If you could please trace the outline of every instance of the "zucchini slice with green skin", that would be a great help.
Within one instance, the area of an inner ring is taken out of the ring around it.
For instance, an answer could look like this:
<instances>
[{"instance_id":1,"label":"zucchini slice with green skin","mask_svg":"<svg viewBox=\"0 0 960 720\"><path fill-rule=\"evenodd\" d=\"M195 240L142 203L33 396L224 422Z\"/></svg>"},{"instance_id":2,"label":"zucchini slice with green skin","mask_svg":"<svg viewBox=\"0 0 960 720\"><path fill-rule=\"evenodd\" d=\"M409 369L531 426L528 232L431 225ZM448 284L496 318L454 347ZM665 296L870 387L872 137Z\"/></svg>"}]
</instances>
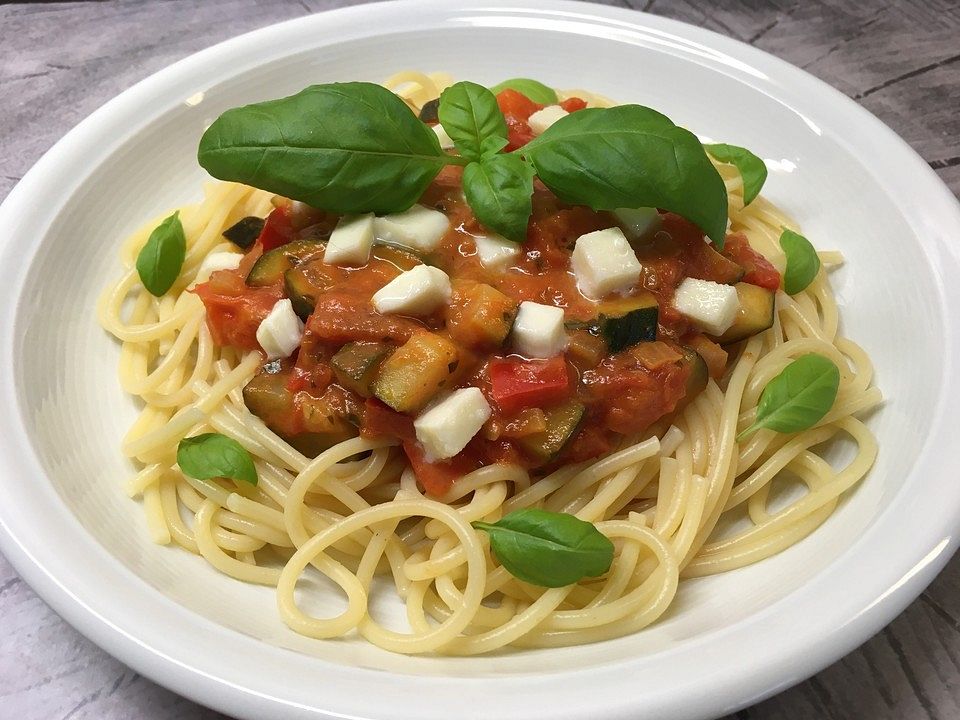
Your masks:
<instances>
[{"instance_id":1,"label":"zucchini slice with green skin","mask_svg":"<svg viewBox=\"0 0 960 720\"><path fill-rule=\"evenodd\" d=\"M397 412L406 413L418 411L443 389L449 386L460 365L458 347L448 339L435 333L425 331L416 334L383 362L372 385L373 395Z\"/></svg>"},{"instance_id":2,"label":"zucchini slice with green skin","mask_svg":"<svg viewBox=\"0 0 960 720\"><path fill-rule=\"evenodd\" d=\"M260 218L255 216L248 216L240 220L222 233L224 237L242 249L249 249L256 241L260 235L266 222L264 218Z\"/></svg>"},{"instance_id":3,"label":"zucchini slice with green skin","mask_svg":"<svg viewBox=\"0 0 960 720\"><path fill-rule=\"evenodd\" d=\"M595 323L600 335L604 338L611 353L616 353L630 346L643 342L655 341L657 332L659 309L657 299L650 293L645 291L633 296L608 300L600 303Z\"/></svg>"},{"instance_id":4,"label":"zucchini slice with green skin","mask_svg":"<svg viewBox=\"0 0 960 720\"><path fill-rule=\"evenodd\" d=\"M712 246L704 244L700 251L702 255L700 259L700 266L703 271L703 278L722 284L732 285L740 282L745 273L745 269L737 263L731 260L715 250Z\"/></svg>"},{"instance_id":5,"label":"zucchini slice with green skin","mask_svg":"<svg viewBox=\"0 0 960 720\"><path fill-rule=\"evenodd\" d=\"M438 112L440 99L436 98L428 101L422 106L418 116L420 120L426 123L438 123L439 119Z\"/></svg>"},{"instance_id":6,"label":"zucchini slice with green skin","mask_svg":"<svg viewBox=\"0 0 960 720\"><path fill-rule=\"evenodd\" d=\"M678 402L675 408L675 412L679 412L691 402L706 388L709 378L708 366L702 356L690 347L684 346L680 348L684 356L682 363L689 364L691 369L686 381L684 395Z\"/></svg>"},{"instance_id":7,"label":"zucchini slice with green skin","mask_svg":"<svg viewBox=\"0 0 960 720\"><path fill-rule=\"evenodd\" d=\"M354 392L363 397L373 397L372 384L378 373L381 365L396 348L388 343L374 343L352 342L343 346L331 359L331 366L338 383L343 387Z\"/></svg>"},{"instance_id":8,"label":"zucchini slice with green skin","mask_svg":"<svg viewBox=\"0 0 960 720\"><path fill-rule=\"evenodd\" d=\"M282 280L287 270L311 259L322 255L325 244L316 242L304 241L294 241L281 246L263 254L252 267L246 279L246 285L253 287L259 287L272 285Z\"/></svg>"},{"instance_id":9,"label":"zucchini slice with green skin","mask_svg":"<svg viewBox=\"0 0 960 720\"><path fill-rule=\"evenodd\" d=\"M314 310L318 296L333 286L337 281L338 270L319 259L302 262L284 273L284 282L285 292L296 314L305 322Z\"/></svg>"},{"instance_id":10,"label":"zucchini slice with green skin","mask_svg":"<svg viewBox=\"0 0 960 720\"><path fill-rule=\"evenodd\" d=\"M728 344L736 342L760 333L773 325L775 309L775 292L752 284L740 282L735 285L740 305L737 316L730 328L721 335L712 337L717 342L721 344Z\"/></svg>"},{"instance_id":11,"label":"zucchini slice with green skin","mask_svg":"<svg viewBox=\"0 0 960 720\"><path fill-rule=\"evenodd\" d=\"M555 459L580 429L586 417L586 409L583 403L572 399L545 411L547 430L540 433L536 433L519 438L514 441L524 453L542 464Z\"/></svg>"}]
</instances>

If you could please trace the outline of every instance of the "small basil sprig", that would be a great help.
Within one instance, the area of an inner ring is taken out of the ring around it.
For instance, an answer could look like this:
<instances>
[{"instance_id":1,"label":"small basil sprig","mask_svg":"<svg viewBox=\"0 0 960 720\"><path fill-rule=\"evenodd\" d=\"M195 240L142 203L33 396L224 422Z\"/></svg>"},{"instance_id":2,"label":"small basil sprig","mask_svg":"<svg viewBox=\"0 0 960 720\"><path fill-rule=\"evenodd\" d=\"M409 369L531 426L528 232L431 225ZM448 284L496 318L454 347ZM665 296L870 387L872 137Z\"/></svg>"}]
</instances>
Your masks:
<instances>
[{"instance_id":1,"label":"small basil sprig","mask_svg":"<svg viewBox=\"0 0 960 720\"><path fill-rule=\"evenodd\" d=\"M177 461L183 473L191 477L203 480L220 477L246 482L256 485L258 481L258 475L253 461L247 450L235 440L219 433L207 433L182 439L178 445Z\"/></svg>"},{"instance_id":2,"label":"small basil sprig","mask_svg":"<svg viewBox=\"0 0 960 720\"><path fill-rule=\"evenodd\" d=\"M553 104L557 104L559 100L555 90L536 80L525 78L513 78L504 81L492 87L491 90L494 94L498 94L504 90L511 89L519 92L535 103L546 105Z\"/></svg>"},{"instance_id":3,"label":"small basil sprig","mask_svg":"<svg viewBox=\"0 0 960 720\"><path fill-rule=\"evenodd\" d=\"M531 161L541 181L563 201L588 206L596 210L613 210L620 208L656 207L672 211L696 223L721 249L726 234L727 212L727 195L722 179L709 160L701 144L692 133L675 125L665 116L649 108L637 105L625 105L609 108L587 108L563 117L517 152Z\"/></svg>"},{"instance_id":4,"label":"small basil sprig","mask_svg":"<svg viewBox=\"0 0 960 720\"><path fill-rule=\"evenodd\" d=\"M802 235L784 228L781 235L779 242L786 256L786 268L783 276L784 288L788 294L793 295L802 291L814 280L821 266L821 262L813 245Z\"/></svg>"},{"instance_id":5,"label":"small basil sprig","mask_svg":"<svg viewBox=\"0 0 960 720\"><path fill-rule=\"evenodd\" d=\"M438 113L440 124L454 142L461 155L471 161L478 161L501 150L508 143L506 122L497 104L495 96L486 87L470 82L459 82L444 90L441 95Z\"/></svg>"},{"instance_id":6,"label":"small basil sprig","mask_svg":"<svg viewBox=\"0 0 960 720\"><path fill-rule=\"evenodd\" d=\"M741 441L763 427L782 433L798 432L812 427L824 417L833 405L838 392L840 377L839 369L832 361L821 355L812 353L798 357L767 384L761 394L754 423L737 435L737 440Z\"/></svg>"},{"instance_id":7,"label":"small basil sprig","mask_svg":"<svg viewBox=\"0 0 960 720\"><path fill-rule=\"evenodd\" d=\"M151 233L146 243L138 255L136 262L137 272L144 287L152 294L158 297L163 295L171 288L178 278L184 261L186 250L185 234L177 211L162 221Z\"/></svg>"},{"instance_id":8,"label":"small basil sprig","mask_svg":"<svg viewBox=\"0 0 960 720\"><path fill-rule=\"evenodd\" d=\"M745 148L727 144L709 144L704 146L709 154L722 163L729 163L734 165L741 176L743 184L743 201L745 206L750 204L759 194L767 177L767 168L763 160Z\"/></svg>"},{"instance_id":9,"label":"small basil sprig","mask_svg":"<svg viewBox=\"0 0 960 720\"><path fill-rule=\"evenodd\" d=\"M445 164L465 164L465 160L447 155L441 149L436 134L413 114L407 105L393 93L377 84L356 82L312 86L290 97L227 110L208 128L201 138L197 160L213 177L248 184L336 213L351 214L399 212L412 206Z\"/></svg>"},{"instance_id":10,"label":"small basil sprig","mask_svg":"<svg viewBox=\"0 0 960 720\"><path fill-rule=\"evenodd\" d=\"M608 571L612 563L614 551L613 543L592 524L569 514L530 508L511 512L496 523L473 522L473 527L488 532L492 549L498 560L512 575L525 582L544 587L561 587L572 584L587 576L598 576Z\"/></svg>"}]
</instances>

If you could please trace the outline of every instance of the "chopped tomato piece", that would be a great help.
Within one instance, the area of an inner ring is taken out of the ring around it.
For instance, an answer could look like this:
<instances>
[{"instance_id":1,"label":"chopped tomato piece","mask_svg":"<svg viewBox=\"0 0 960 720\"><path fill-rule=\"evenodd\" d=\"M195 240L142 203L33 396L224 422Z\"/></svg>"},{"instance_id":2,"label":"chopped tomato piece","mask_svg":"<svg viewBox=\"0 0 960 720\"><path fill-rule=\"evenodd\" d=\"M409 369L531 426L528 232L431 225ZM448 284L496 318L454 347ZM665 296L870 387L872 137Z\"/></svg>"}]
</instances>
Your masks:
<instances>
[{"instance_id":1,"label":"chopped tomato piece","mask_svg":"<svg viewBox=\"0 0 960 720\"><path fill-rule=\"evenodd\" d=\"M578 97L570 97L560 103L560 107L569 113L575 112L579 110L587 108L587 102Z\"/></svg>"},{"instance_id":2,"label":"chopped tomato piece","mask_svg":"<svg viewBox=\"0 0 960 720\"><path fill-rule=\"evenodd\" d=\"M613 443L608 433L600 426L587 422L583 428L576 434L562 453L561 458L564 463L578 463L605 454L613 448Z\"/></svg>"},{"instance_id":3,"label":"chopped tomato piece","mask_svg":"<svg viewBox=\"0 0 960 720\"><path fill-rule=\"evenodd\" d=\"M254 350L260 349L256 336L257 328L283 294L281 284L256 288L248 287L236 271L220 271L213 274L210 281L197 285L194 291L205 304L207 323L214 341L218 345Z\"/></svg>"},{"instance_id":4,"label":"chopped tomato piece","mask_svg":"<svg viewBox=\"0 0 960 720\"><path fill-rule=\"evenodd\" d=\"M722 254L740 265L746 270L742 280L745 282L776 291L780 284L780 274L772 264L761 254L751 247L745 235L741 233L727 235Z\"/></svg>"},{"instance_id":5,"label":"chopped tomato piece","mask_svg":"<svg viewBox=\"0 0 960 720\"><path fill-rule=\"evenodd\" d=\"M546 360L523 360L516 358L493 359L489 364L489 373L491 384L491 395L503 412L511 415L527 407L543 407L564 399L569 395L569 378L564 357L562 355Z\"/></svg>"},{"instance_id":6,"label":"chopped tomato piece","mask_svg":"<svg viewBox=\"0 0 960 720\"><path fill-rule=\"evenodd\" d=\"M258 240L265 253L291 241L294 235L294 228L292 223L290 205L281 205L269 213Z\"/></svg>"},{"instance_id":7,"label":"chopped tomato piece","mask_svg":"<svg viewBox=\"0 0 960 720\"><path fill-rule=\"evenodd\" d=\"M433 462L428 462L421 446L415 442L405 441L403 445L403 449L418 480L428 494L438 497L444 495L452 486L456 480L482 466L481 459L473 447L469 446L460 453L449 460Z\"/></svg>"},{"instance_id":8,"label":"chopped tomato piece","mask_svg":"<svg viewBox=\"0 0 960 720\"><path fill-rule=\"evenodd\" d=\"M396 412L380 401L374 398L370 398L365 401L362 425L360 432L362 436L370 438L386 436L395 437L405 442L415 442L415 434L412 417Z\"/></svg>"},{"instance_id":9,"label":"chopped tomato piece","mask_svg":"<svg viewBox=\"0 0 960 720\"><path fill-rule=\"evenodd\" d=\"M531 114L542 108L542 106L532 101L520 92L510 89L506 89L497 95L498 105L506 120L508 131L508 140L507 151L515 150L531 141L534 135L527 122Z\"/></svg>"}]
</instances>

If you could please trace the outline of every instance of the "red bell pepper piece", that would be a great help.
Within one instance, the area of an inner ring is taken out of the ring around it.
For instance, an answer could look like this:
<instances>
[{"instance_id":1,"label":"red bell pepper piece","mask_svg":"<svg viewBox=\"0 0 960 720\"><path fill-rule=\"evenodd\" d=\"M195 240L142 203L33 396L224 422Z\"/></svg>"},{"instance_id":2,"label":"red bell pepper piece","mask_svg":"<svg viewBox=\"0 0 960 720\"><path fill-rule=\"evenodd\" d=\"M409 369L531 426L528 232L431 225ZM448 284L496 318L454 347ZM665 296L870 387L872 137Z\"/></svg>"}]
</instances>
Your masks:
<instances>
[{"instance_id":1,"label":"red bell pepper piece","mask_svg":"<svg viewBox=\"0 0 960 720\"><path fill-rule=\"evenodd\" d=\"M263 251L267 252L291 241L294 233L290 215L290 208L287 204L276 208L268 215L258 240L262 245Z\"/></svg>"},{"instance_id":2,"label":"red bell pepper piece","mask_svg":"<svg viewBox=\"0 0 960 720\"><path fill-rule=\"evenodd\" d=\"M491 395L503 413L511 415L527 407L543 407L564 399L569 395L569 379L565 358L561 355L545 360L524 360L516 358L493 359L489 364L488 369L491 385Z\"/></svg>"}]
</instances>

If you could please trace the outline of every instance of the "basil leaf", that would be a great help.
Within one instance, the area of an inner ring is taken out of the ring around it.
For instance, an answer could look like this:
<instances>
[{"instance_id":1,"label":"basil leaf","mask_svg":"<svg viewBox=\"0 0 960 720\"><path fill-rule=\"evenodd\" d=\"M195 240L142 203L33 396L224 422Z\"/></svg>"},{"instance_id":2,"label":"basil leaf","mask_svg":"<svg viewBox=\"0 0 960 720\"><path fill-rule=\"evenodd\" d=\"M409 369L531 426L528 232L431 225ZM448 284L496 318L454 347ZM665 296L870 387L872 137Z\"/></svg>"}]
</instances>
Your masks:
<instances>
[{"instance_id":1,"label":"basil leaf","mask_svg":"<svg viewBox=\"0 0 960 720\"><path fill-rule=\"evenodd\" d=\"M198 152L198 161L213 177L243 183L285 196L331 212L348 214L401 212L412 206L444 165L460 161L442 152L436 134L417 117L400 98L381 86L370 83L356 82L312 86L290 97L227 110L203 133Z\"/></svg>"},{"instance_id":2,"label":"basil leaf","mask_svg":"<svg viewBox=\"0 0 960 720\"><path fill-rule=\"evenodd\" d=\"M571 515L531 508L513 511L494 524L474 521L473 527L487 532L490 537L491 547L498 560L512 575L525 582L544 587L562 587L576 582L586 576L598 576L608 571L612 563L614 551L613 543L594 526Z\"/></svg>"},{"instance_id":3,"label":"basil leaf","mask_svg":"<svg viewBox=\"0 0 960 720\"><path fill-rule=\"evenodd\" d=\"M557 104L559 99L555 90L536 80L525 78L512 78L504 81L492 87L491 92L495 95L507 89L511 89L519 92L535 103L546 105Z\"/></svg>"},{"instance_id":4,"label":"basil leaf","mask_svg":"<svg viewBox=\"0 0 960 720\"><path fill-rule=\"evenodd\" d=\"M441 95L438 114L440 123L453 141L462 156L474 161L495 153L502 149L508 143L506 122L500 110L495 97L486 87L470 82L459 82L444 90Z\"/></svg>"},{"instance_id":5,"label":"basil leaf","mask_svg":"<svg viewBox=\"0 0 960 720\"><path fill-rule=\"evenodd\" d=\"M721 162L735 165L743 180L743 196L744 206L748 205L758 196L767 177L767 169L763 160L745 148L727 144L709 144L704 146L709 154Z\"/></svg>"},{"instance_id":6,"label":"basil leaf","mask_svg":"<svg viewBox=\"0 0 960 720\"><path fill-rule=\"evenodd\" d=\"M518 156L499 154L466 166L463 175L463 190L467 201L480 223L510 240L522 243L526 238L528 222L532 211L533 178L534 174L532 167Z\"/></svg>"},{"instance_id":7,"label":"basil leaf","mask_svg":"<svg viewBox=\"0 0 960 720\"><path fill-rule=\"evenodd\" d=\"M637 105L625 105L611 108L590 108L566 115L517 152L531 160L542 182L565 203L586 205L597 210L613 210L619 208L656 207L672 211L695 223L721 248L726 234L727 196L723 181L695 136L652 109Z\"/></svg>"},{"instance_id":8,"label":"basil leaf","mask_svg":"<svg viewBox=\"0 0 960 720\"><path fill-rule=\"evenodd\" d=\"M820 260L814 247L804 236L784 228L781 235L779 242L786 255L786 268L783 276L784 288L788 294L793 295L802 291L811 283L818 273L821 266Z\"/></svg>"},{"instance_id":9,"label":"basil leaf","mask_svg":"<svg viewBox=\"0 0 960 720\"><path fill-rule=\"evenodd\" d=\"M218 433L208 433L182 439L178 445L177 461L184 474L197 479L207 479L223 477L246 482L256 485L258 481L258 475L251 456L243 446L233 439Z\"/></svg>"},{"instance_id":10,"label":"basil leaf","mask_svg":"<svg viewBox=\"0 0 960 720\"><path fill-rule=\"evenodd\" d=\"M762 428L767 428L782 433L798 432L812 427L823 418L832 407L837 395L840 377L839 369L832 361L818 354L806 354L795 359L778 375L771 380L762 391L754 423L739 434L737 440L741 440Z\"/></svg>"},{"instance_id":11,"label":"basil leaf","mask_svg":"<svg viewBox=\"0 0 960 720\"><path fill-rule=\"evenodd\" d=\"M164 295L173 285L179 276L186 253L186 240L178 210L160 223L151 233L146 243L138 255L136 262L137 272L145 288L156 297Z\"/></svg>"}]
</instances>

